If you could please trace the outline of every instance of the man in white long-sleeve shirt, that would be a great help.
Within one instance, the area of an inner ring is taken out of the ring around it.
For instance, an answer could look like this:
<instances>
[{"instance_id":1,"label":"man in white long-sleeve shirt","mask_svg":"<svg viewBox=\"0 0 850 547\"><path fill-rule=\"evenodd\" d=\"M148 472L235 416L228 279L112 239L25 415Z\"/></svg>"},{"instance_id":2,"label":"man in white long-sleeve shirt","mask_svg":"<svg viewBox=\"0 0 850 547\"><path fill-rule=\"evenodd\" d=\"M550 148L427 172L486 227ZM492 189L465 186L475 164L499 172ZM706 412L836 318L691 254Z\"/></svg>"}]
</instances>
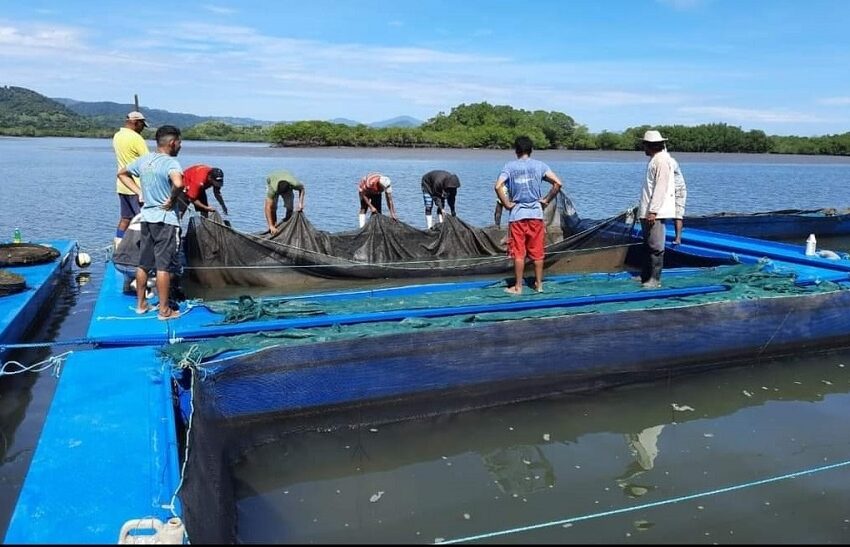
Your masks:
<instances>
[{"instance_id":1,"label":"man in white long-sleeve shirt","mask_svg":"<svg viewBox=\"0 0 850 547\"><path fill-rule=\"evenodd\" d=\"M644 134L643 143L645 154L650 157L642 190L638 213L641 222L646 254L641 274L642 285L646 288L654 288L659 287L663 263L666 233L665 220L675 218L675 199L674 164L666 148L666 139L656 130L649 130Z\"/></svg>"}]
</instances>

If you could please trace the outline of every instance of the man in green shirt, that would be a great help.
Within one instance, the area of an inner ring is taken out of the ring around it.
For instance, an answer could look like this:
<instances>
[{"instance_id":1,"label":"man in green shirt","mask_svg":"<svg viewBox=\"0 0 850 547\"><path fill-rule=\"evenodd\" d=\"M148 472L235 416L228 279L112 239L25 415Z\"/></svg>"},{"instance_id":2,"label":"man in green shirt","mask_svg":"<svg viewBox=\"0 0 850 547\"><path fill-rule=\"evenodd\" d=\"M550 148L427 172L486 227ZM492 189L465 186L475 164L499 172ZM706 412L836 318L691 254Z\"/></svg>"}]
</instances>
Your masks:
<instances>
[{"instance_id":1,"label":"man in green shirt","mask_svg":"<svg viewBox=\"0 0 850 547\"><path fill-rule=\"evenodd\" d=\"M270 234L273 235L277 232L277 205L279 197L283 199L286 210L286 214L283 220L286 221L292 216L292 212L294 208L294 191L299 192L299 202L297 211L303 211L305 200L305 189L304 184L291 173L285 170L278 170L269 174L266 180L267 186L267 190L265 202L265 216Z\"/></svg>"}]
</instances>

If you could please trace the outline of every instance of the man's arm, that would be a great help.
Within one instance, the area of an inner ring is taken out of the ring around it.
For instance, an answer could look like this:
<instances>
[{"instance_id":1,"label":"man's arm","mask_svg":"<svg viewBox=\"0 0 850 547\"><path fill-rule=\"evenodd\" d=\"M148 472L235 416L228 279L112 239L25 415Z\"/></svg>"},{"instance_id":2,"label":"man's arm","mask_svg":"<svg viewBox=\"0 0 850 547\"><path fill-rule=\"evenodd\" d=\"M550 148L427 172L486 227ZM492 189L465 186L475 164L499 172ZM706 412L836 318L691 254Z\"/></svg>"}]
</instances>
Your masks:
<instances>
[{"instance_id":1,"label":"man's arm","mask_svg":"<svg viewBox=\"0 0 850 547\"><path fill-rule=\"evenodd\" d=\"M393 198L391 193L386 193L386 196L387 202L392 218L397 220L397 216L396 211L394 205Z\"/></svg>"},{"instance_id":2,"label":"man's arm","mask_svg":"<svg viewBox=\"0 0 850 547\"><path fill-rule=\"evenodd\" d=\"M359 194L362 200L367 204L370 211L374 214L378 214L377 208L372 204L371 200L367 194L361 190L359 190Z\"/></svg>"},{"instance_id":3,"label":"man's arm","mask_svg":"<svg viewBox=\"0 0 850 547\"><path fill-rule=\"evenodd\" d=\"M126 167L118 170L117 176L121 181L127 187L141 198L142 194L141 188L136 183L130 174Z\"/></svg>"},{"instance_id":4,"label":"man's arm","mask_svg":"<svg viewBox=\"0 0 850 547\"><path fill-rule=\"evenodd\" d=\"M166 210L171 210L174 206L183 190L183 175L181 171L175 170L169 171L169 177L172 186L171 195L167 201L161 207Z\"/></svg>"},{"instance_id":5,"label":"man's arm","mask_svg":"<svg viewBox=\"0 0 850 547\"><path fill-rule=\"evenodd\" d=\"M215 210L212 206L206 205L198 198L192 200L192 203L197 210L202 210L212 214Z\"/></svg>"},{"instance_id":6,"label":"man's arm","mask_svg":"<svg viewBox=\"0 0 850 547\"><path fill-rule=\"evenodd\" d=\"M265 200L264 211L267 224L269 230L273 235L276 231L276 215L277 197L271 198L266 197Z\"/></svg>"},{"instance_id":7,"label":"man's arm","mask_svg":"<svg viewBox=\"0 0 850 547\"><path fill-rule=\"evenodd\" d=\"M559 178L553 171L549 170L543 176L544 180L548 181L552 186L549 192L541 201L545 208L557 195L562 187L562 183Z\"/></svg>"},{"instance_id":8,"label":"man's arm","mask_svg":"<svg viewBox=\"0 0 850 547\"><path fill-rule=\"evenodd\" d=\"M299 191L299 206L297 210L298 211L304 211L306 191L304 187L303 187L297 191Z\"/></svg>"},{"instance_id":9,"label":"man's arm","mask_svg":"<svg viewBox=\"0 0 850 547\"><path fill-rule=\"evenodd\" d=\"M220 188L216 187L212 190L216 199L221 206L223 212L226 216L228 214L228 210L225 204Z\"/></svg>"},{"instance_id":10,"label":"man's arm","mask_svg":"<svg viewBox=\"0 0 850 547\"><path fill-rule=\"evenodd\" d=\"M502 176L500 176L495 183L494 187L497 197L505 209L509 210L513 208L515 204L510 200L505 183L506 179Z\"/></svg>"}]
</instances>

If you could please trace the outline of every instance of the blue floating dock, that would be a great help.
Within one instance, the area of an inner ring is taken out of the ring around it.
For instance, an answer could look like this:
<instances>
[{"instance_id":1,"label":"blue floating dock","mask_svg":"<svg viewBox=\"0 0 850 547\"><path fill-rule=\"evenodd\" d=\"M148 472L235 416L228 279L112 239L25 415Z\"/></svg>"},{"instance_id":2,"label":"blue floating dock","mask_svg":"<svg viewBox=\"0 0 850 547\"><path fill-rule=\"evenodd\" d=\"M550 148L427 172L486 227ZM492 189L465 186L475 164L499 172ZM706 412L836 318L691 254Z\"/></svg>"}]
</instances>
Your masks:
<instances>
[{"instance_id":1,"label":"blue floating dock","mask_svg":"<svg viewBox=\"0 0 850 547\"><path fill-rule=\"evenodd\" d=\"M68 240L59 241L37 242L40 244L50 246L59 251L59 257L52 262L41 264L2 268L7 271L23 276L26 281L27 288L22 292L6 296L0 297L0 363L7 352L3 345L20 343L27 330L34 322L39 312L51 297L58 284L61 273L70 269L73 255L77 242Z\"/></svg>"},{"instance_id":2,"label":"blue floating dock","mask_svg":"<svg viewBox=\"0 0 850 547\"><path fill-rule=\"evenodd\" d=\"M368 343L356 338L275 348L238 360L220 359L208 373L214 375L233 367L255 366L265 381L249 375L220 376L214 402L220 417L235 418L275 412L297 413L479 386L487 382L508 386L568 378L595 387L602 376L616 383L631 374L700 367L710 359L723 361L847 342L850 320L845 311L850 303L850 262L804 256L801 247L688 229L678 250L750 265L768 257L784 272L793 272L801 286L828 280L842 284L831 293L719 302L609 313L605 312L489 323L470 329L450 329L379 335ZM544 294L522 299L501 298L487 304L416 308L401 303L393 309L224 324L222 316L205 307L182 305L182 317L160 322L155 313L135 314L135 296L122 293L124 275L108 262L86 338L101 347L69 356L4 541L8 543L114 543L124 522L149 516L163 520L184 514L174 494L180 483L171 365L157 356L157 347L177 340L195 340L248 333L468 314L625 303L728 291L723 285L636 290L568 297ZM286 297L290 300L331 301L412 295L493 287L493 280L474 280L458 283L443 283ZM670 326L662 341L646 332L646 319ZM665 279L689 276L694 269L664 270ZM590 275L596 279L628 280L630 273ZM522 361L503 347L523 347ZM549 282L588 276L549 276Z\"/></svg>"},{"instance_id":3,"label":"blue floating dock","mask_svg":"<svg viewBox=\"0 0 850 547\"><path fill-rule=\"evenodd\" d=\"M64 366L45 424L5 537L5 543L116 543L122 526L127 520L150 517L166 520L173 515L168 507L179 482L178 451L172 402L171 369L157 357L153 348L124 348L76 352L70 356ZM175 512L180 517L181 507L176 501Z\"/></svg>"}]
</instances>

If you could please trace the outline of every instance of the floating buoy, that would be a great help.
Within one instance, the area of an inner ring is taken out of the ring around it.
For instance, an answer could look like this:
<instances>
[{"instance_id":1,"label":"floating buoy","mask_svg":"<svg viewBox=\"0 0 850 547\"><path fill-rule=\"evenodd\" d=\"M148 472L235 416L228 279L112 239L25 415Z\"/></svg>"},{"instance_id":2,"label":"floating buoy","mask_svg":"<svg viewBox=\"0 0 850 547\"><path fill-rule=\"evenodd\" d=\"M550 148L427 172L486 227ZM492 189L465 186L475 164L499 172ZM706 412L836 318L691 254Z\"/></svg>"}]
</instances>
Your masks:
<instances>
[{"instance_id":1,"label":"floating buoy","mask_svg":"<svg viewBox=\"0 0 850 547\"><path fill-rule=\"evenodd\" d=\"M77 253L75 261L78 267L84 268L88 267L91 263L91 258L89 254L84 252Z\"/></svg>"}]
</instances>

